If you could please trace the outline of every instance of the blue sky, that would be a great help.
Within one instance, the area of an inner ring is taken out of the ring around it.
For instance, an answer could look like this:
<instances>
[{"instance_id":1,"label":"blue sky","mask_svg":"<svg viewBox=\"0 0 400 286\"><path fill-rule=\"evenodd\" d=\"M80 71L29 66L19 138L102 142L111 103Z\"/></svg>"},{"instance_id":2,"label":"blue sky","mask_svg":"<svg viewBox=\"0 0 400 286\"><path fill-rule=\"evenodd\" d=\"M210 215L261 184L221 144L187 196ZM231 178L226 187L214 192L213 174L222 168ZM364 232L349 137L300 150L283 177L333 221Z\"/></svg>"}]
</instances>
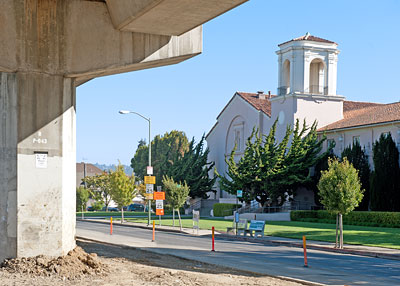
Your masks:
<instances>
[{"instance_id":1,"label":"blue sky","mask_svg":"<svg viewBox=\"0 0 400 286\"><path fill-rule=\"evenodd\" d=\"M193 135L197 140L211 129L219 113L236 91L254 92L261 90L277 93L277 57L275 53L278 44L309 32L313 35L337 42L340 50L338 65L338 94L345 96L349 100L389 103L400 100L400 58L398 54L400 43L400 1L395 0L373 1L345 1L252 0L205 24L203 28L204 34L203 54L177 65L99 78L77 88L77 161L112 164L120 161L125 164L129 163L141 138L148 139L148 123L137 115L119 115L117 110L124 109L132 110L152 119L152 135L161 134L174 129L184 131L190 139Z\"/></svg>"}]
</instances>

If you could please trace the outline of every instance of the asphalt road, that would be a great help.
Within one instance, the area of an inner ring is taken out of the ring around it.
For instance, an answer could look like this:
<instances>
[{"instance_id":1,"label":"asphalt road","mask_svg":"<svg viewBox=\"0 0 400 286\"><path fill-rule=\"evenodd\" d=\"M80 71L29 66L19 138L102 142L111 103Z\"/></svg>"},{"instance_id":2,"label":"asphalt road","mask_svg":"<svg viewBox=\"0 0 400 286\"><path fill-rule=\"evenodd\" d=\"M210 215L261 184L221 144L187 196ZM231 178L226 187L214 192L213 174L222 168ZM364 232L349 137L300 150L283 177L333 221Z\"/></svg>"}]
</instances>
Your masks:
<instances>
[{"instance_id":1,"label":"asphalt road","mask_svg":"<svg viewBox=\"0 0 400 286\"><path fill-rule=\"evenodd\" d=\"M400 285L400 261L333 253L313 250L308 250L308 268L304 267L303 253L302 249L283 246L266 245L258 243L221 239L216 239L215 245L216 251L211 253L211 240L209 236L204 237L164 232L156 232L156 242L151 242L152 232L146 229L126 227L114 225L113 235L109 235L109 225L77 221L77 236L111 243L120 244L136 247L146 250L154 251L161 254L169 254L181 257L224 266L256 272L262 274L287 277L331 285L372 285L377 286Z\"/></svg>"}]
</instances>

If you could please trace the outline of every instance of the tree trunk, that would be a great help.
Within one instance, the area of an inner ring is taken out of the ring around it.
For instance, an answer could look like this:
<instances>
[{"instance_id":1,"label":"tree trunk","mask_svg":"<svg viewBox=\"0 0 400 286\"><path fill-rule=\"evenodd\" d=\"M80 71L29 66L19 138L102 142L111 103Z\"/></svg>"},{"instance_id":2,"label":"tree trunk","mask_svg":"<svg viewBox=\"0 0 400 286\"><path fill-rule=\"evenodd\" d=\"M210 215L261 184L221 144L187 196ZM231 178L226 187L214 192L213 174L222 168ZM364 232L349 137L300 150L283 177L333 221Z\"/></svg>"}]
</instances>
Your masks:
<instances>
[{"instance_id":1,"label":"tree trunk","mask_svg":"<svg viewBox=\"0 0 400 286\"><path fill-rule=\"evenodd\" d=\"M343 249L343 215L341 214L339 214L340 224L340 249Z\"/></svg>"},{"instance_id":2,"label":"tree trunk","mask_svg":"<svg viewBox=\"0 0 400 286\"><path fill-rule=\"evenodd\" d=\"M82 219L84 219L84 212L83 205L81 206L82 210Z\"/></svg>"},{"instance_id":3,"label":"tree trunk","mask_svg":"<svg viewBox=\"0 0 400 286\"><path fill-rule=\"evenodd\" d=\"M175 227L175 210L173 207L173 227Z\"/></svg>"},{"instance_id":4,"label":"tree trunk","mask_svg":"<svg viewBox=\"0 0 400 286\"><path fill-rule=\"evenodd\" d=\"M177 210L179 219L180 229L182 232L182 225L180 213L179 207Z\"/></svg>"},{"instance_id":5,"label":"tree trunk","mask_svg":"<svg viewBox=\"0 0 400 286\"><path fill-rule=\"evenodd\" d=\"M336 237L335 248L338 248L338 236L339 220L339 214L337 214L336 217Z\"/></svg>"},{"instance_id":6,"label":"tree trunk","mask_svg":"<svg viewBox=\"0 0 400 286\"><path fill-rule=\"evenodd\" d=\"M121 211L121 225L124 221L124 211L122 206Z\"/></svg>"}]
</instances>

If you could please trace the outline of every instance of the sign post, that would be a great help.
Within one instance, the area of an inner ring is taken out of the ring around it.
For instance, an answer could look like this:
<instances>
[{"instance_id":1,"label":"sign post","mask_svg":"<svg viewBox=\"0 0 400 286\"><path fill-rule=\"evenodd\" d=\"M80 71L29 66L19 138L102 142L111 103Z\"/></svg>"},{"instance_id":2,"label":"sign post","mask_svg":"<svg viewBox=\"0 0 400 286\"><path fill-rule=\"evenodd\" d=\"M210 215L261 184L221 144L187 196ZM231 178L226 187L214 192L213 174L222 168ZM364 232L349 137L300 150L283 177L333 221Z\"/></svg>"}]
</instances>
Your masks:
<instances>
[{"instance_id":1,"label":"sign post","mask_svg":"<svg viewBox=\"0 0 400 286\"><path fill-rule=\"evenodd\" d=\"M193 215L193 233L195 228L196 230L197 228L197 236L199 233L199 227L200 211L198 210L194 210L192 211Z\"/></svg>"},{"instance_id":2,"label":"sign post","mask_svg":"<svg viewBox=\"0 0 400 286\"><path fill-rule=\"evenodd\" d=\"M238 198L241 198L243 195L243 191L241 190L237 190L236 199L236 204L235 221L235 227L236 229L235 233L237 236L238 230L239 215L238 212Z\"/></svg>"},{"instance_id":3,"label":"sign post","mask_svg":"<svg viewBox=\"0 0 400 286\"><path fill-rule=\"evenodd\" d=\"M148 200L148 225L150 225L151 215L151 200L153 199L154 185L156 182L156 177L154 176L145 176L144 178L144 182L146 185L146 197ZM147 172L149 172L149 170L152 174L152 167L150 166L147 167Z\"/></svg>"},{"instance_id":4,"label":"sign post","mask_svg":"<svg viewBox=\"0 0 400 286\"><path fill-rule=\"evenodd\" d=\"M159 217L160 225L161 227L161 216L164 215L164 203L163 203L165 199L165 192L161 192L157 191L159 192L154 192L154 199L156 202L156 215L160 216ZM156 188L159 189L161 188Z\"/></svg>"}]
</instances>

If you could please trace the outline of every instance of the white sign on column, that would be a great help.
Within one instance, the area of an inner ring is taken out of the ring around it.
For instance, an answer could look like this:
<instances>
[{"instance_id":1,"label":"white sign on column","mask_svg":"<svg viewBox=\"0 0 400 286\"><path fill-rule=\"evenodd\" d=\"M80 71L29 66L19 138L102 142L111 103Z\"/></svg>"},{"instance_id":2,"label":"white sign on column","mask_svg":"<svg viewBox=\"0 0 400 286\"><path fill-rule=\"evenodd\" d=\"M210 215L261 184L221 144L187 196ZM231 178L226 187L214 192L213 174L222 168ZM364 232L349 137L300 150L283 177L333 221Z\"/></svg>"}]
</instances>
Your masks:
<instances>
[{"instance_id":1,"label":"white sign on column","mask_svg":"<svg viewBox=\"0 0 400 286\"><path fill-rule=\"evenodd\" d=\"M47 168L47 153L35 153L36 168Z\"/></svg>"}]
</instances>

